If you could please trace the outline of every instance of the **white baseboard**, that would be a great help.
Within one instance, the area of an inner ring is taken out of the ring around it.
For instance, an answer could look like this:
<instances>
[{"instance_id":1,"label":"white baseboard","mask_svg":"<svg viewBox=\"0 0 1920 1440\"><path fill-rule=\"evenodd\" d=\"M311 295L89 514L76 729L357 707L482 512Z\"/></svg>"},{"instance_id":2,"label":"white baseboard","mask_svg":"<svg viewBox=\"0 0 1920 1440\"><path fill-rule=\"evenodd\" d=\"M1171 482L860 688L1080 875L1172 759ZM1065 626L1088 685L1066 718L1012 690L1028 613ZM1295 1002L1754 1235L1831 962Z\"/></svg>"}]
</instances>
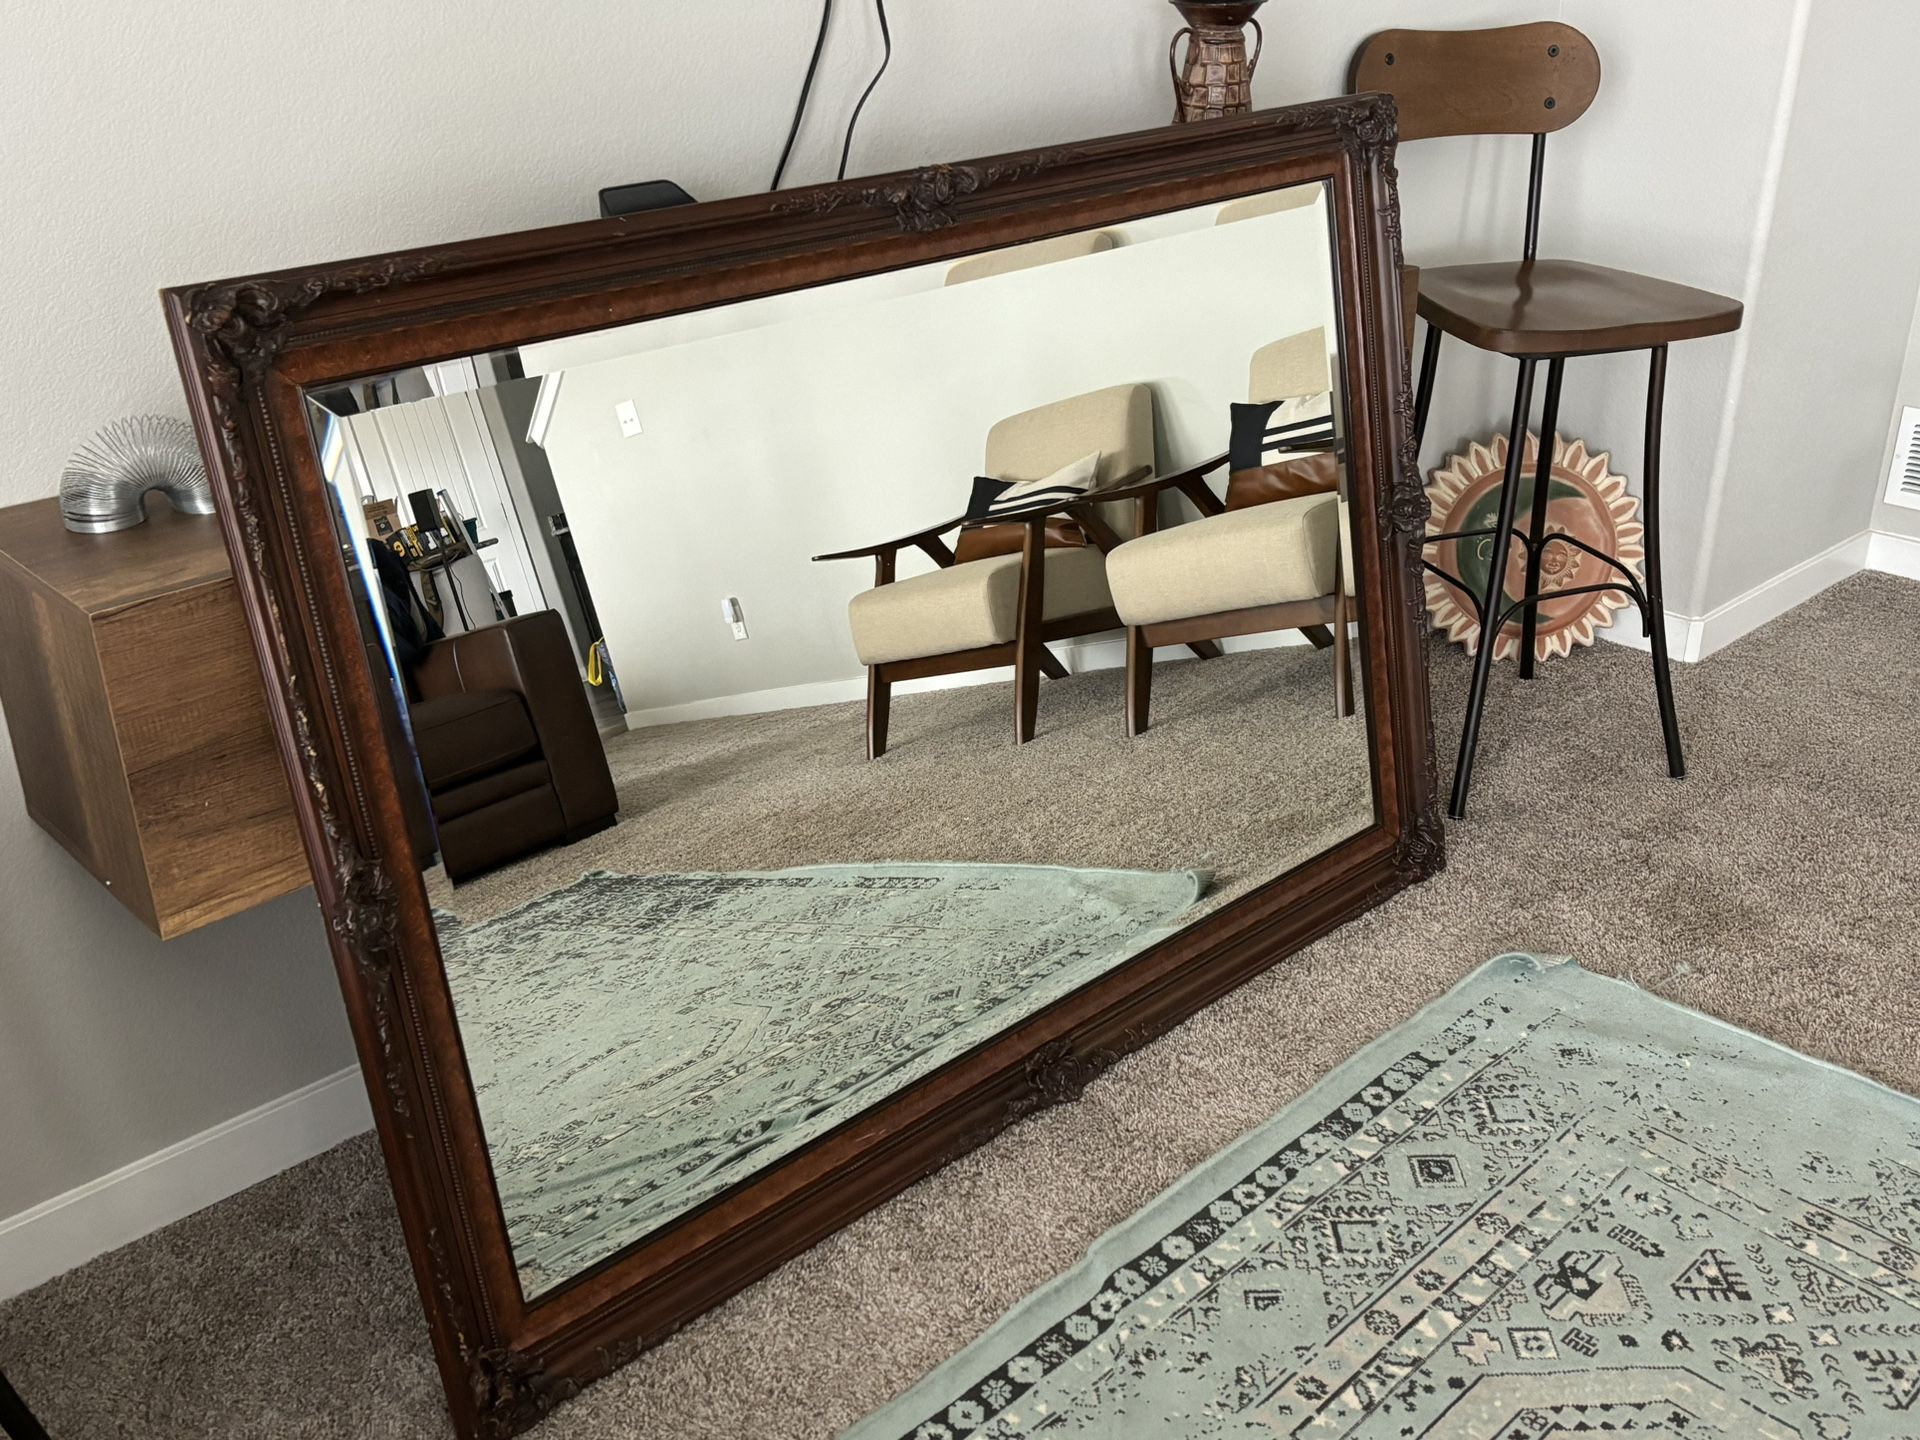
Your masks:
<instances>
[{"instance_id":1,"label":"white baseboard","mask_svg":"<svg viewBox=\"0 0 1920 1440\"><path fill-rule=\"evenodd\" d=\"M1779 617L1865 567L1869 548L1870 533L1863 531L1804 561L1718 607L1701 618L1700 656L1708 655Z\"/></svg>"},{"instance_id":2,"label":"white baseboard","mask_svg":"<svg viewBox=\"0 0 1920 1440\"><path fill-rule=\"evenodd\" d=\"M1669 657L1672 662L1692 663L1700 659L1701 620L1669 612L1665 616ZM1643 651L1651 649L1649 639L1642 633L1639 613L1631 605L1616 613L1613 624L1596 632L1599 639Z\"/></svg>"},{"instance_id":3,"label":"white baseboard","mask_svg":"<svg viewBox=\"0 0 1920 1440\"><path fill-rule=\"evenodd\" d=\"M866 681L863 674L849 678L800 684L627 712L629 730L702 720L858 701L866 696ZM1125 664L1125 640L1112 636L1070 641L1051 646L1071 675L1121 667ZM896 695L1011 681L1011 666L899 682L893 688ZM1228 653L1308 643L1296 631L1231 638L1218 643ZM1183 646L1155 651L1157 655L1169 660L1185 652Z\"/></svg>"},{"instance_id":4,"label":"white baseboard","mask_svg":"<svg viewBox=\"0 0 1920 1440\"><path fill-rule=\"evenodd\" d=\"M0 1222L0 1301L10 1298L311 1158L372 1127L371 1111L360 1069L354 1066L308 1085Z\"/></svg>"},{"instance_id":5,"label":"white baseboard","mask_svg":"<svg viewBox=\"0 0 1920 1440\"><path fill-rule=\"evenodd\" d=\"M1892 574L1909 579L1920 580L1920 538L1874 531L1870 536L1865 563L1865 569Z\"/></svg>"},{"instance_id":6,"label":"white baseboard","mask_svg":"<svg viewBox=\"0 0 1920 1440\"><path fill-rule=\"evenodd\" d=\"M1867 568L1884 568L1871 565L1872 541L1896 538L1863 531L1813 556L1698 617L1667 614L1667 636L1670 659L1693 664L1791 610L1835 584ZM1649 648L1636 612L1630 607L1618 613L1614 626L1600 633L1602 638L1642 650Z\"/></svg>"}]
</instances>

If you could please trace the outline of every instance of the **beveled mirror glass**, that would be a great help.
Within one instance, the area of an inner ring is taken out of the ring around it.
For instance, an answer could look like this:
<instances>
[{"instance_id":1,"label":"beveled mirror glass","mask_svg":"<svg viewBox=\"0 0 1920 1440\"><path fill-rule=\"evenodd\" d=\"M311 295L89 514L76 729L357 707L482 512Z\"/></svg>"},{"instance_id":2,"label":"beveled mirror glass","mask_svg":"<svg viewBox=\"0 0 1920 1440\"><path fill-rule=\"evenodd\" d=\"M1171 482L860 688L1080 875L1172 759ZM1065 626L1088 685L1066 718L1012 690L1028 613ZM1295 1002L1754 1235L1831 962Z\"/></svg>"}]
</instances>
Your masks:
<instances>
[{"instance_id":1,"label":"beveled mirror glass","mask_svg":"<svg viewBox=\"0 0 1920 1440\"><path fill-rule=\"evenodd\" d=\"M1379 102L1368 99L897 177L169 293L178 344L215 475L457 1424L502 1434L819 1235L1039 1105L1071 1098L1097 1069L1286 952L1439 864L1414 568L1422 511L1407 468L1395 218Z\"/></svg>"},{"instance_id":2,"label":"beveled mirror glass","mask_svg":"<svg viewBox=\"0 0 1920 1440\"><path fill-rule=\"evenodd\" d=\"M344 546L371 595L402 744L422 786L428 889L520 1281L531 1297L571 1278L1234 897L1351 837L1376 817L1368 729L1351 674L1365 640L1347 597L1335 291L1327 185L1316 182L779 295L333 385L312 396L315 449L337 497ZM1022 744L1015 654L1021 618L1022 523L1039 506L1048 521L1032 739ZM1155 646L1146 716L1128 714L1126 621L1192 627L1195 639ZM1189 493L1141 484L1185 473L1188 491L1229 506L1204 525ZM987 519L929 530L1002 484ZM913 536L877 586L875 542ZM884 750L868 697L868 669L887 688Z\"/></svg>"}]
</instances>

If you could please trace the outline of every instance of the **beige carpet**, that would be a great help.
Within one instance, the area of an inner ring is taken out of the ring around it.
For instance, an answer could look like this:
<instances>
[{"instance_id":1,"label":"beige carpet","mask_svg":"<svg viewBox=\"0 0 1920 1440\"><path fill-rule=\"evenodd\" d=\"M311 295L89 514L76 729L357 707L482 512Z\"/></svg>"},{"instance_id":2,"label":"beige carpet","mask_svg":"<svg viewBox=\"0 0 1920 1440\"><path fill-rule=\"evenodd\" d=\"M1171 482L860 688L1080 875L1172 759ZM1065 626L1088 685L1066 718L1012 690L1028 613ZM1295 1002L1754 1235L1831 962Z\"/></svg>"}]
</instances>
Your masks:
<instances>
[{"instance_id":1,"label":"beige carpet","mask_svg":"<svg viewBox=\"0 0 1920 1440\"><path fill-rule=\"evenodd\" d=\"M1027 745L1013 744L1010 683L958 688L896 697L888 753L873 763L864 756L864 703L843 704L665 726L620 735L606 746L622 807L614 828L451 888L436 870L429 882L433 903L467 919L482 919L604 868L627 873L748 870L885 861L1034 864L1127 869L1208 869L1215 875L1210 904L1271 878L1366 827L1374 812L1367 731L1363 719L1334 717L1331 654L1297 646L1158 665L1152 727L1132 741L1124 729L1123 671L1106 669L1043 684L1038 731Z\"/></svg>"},{"instance_id":2,"label":"beige carpet","mask_svg":"<svg viewBox=\"0 0 1920 1440\"><path fill-rule=\"evenodd\" d=\"M1679 785L1664 778L1645 656L1607 645L1549 665L1530 687L1501 672L1489 712L1471 821L1451 829L1450 871L1279 966L1109 1072L1078 1103L1033 1118L874 1212L562 1409L539 1433L550 1438L825 1436L905 1386L1175 1178L1493 954L1514 947L1558 952L1910 1091L1920 1090L1915 997L1920 964L1920 708L1914 705L1920 586L1871 575L1850 581L1675 679L1694 773ZM440 1400L378 1159L363 1139L0 1308L0 1361L63 1440L83 1436L444 1436ZM1459 652L1439 651L1434 673L1443 745L1450 757L1466 675Z\"/></svg>"}]
</instances>

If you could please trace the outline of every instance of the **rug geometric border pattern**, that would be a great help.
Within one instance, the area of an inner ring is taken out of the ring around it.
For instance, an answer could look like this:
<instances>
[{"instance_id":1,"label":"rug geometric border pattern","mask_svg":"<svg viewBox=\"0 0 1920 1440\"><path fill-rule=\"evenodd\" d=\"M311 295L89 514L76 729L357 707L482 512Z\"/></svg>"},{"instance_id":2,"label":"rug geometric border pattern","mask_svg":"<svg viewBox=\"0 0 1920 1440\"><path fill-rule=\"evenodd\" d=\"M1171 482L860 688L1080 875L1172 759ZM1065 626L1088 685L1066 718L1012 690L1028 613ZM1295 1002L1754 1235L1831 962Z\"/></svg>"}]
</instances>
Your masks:
<instances>
[{"instance_id":1,"label":"rug geometric border pattern","mask_svg":"<svg viewBox=\"0 0 1920 1440\"><path fill-rule=\"evenodd\" d=\"M851 1440L961 1440L1034 1434L1359 1436L1375 1440L1543 1440L1599 1432L1841 1440L1913 1440L1920 1432L1920 1103L1562 962L1512 955L1495 961L1098 1242L1081 1265L1030 1298L962 1354L848 1434Z\"/></svg>"}]
</instances>

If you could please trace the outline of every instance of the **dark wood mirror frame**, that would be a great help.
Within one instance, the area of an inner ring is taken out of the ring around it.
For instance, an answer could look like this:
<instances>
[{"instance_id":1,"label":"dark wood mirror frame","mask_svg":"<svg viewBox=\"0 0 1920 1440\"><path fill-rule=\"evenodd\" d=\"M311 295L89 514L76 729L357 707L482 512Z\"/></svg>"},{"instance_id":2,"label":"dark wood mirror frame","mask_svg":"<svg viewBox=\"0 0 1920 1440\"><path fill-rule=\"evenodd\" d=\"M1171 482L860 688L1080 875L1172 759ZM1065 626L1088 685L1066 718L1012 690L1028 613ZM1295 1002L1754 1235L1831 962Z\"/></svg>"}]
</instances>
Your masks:
<instances>
[{"instance_id":1,"label":"dark wood mirror frame","mask_svg":"<svg viewBox=\"0 0 1920 1440\"><path fill-rule=\"evenodd\" d=\"M1098 1071L1298 948L1440 869L1443 852L1428 701L1419 551L1428 509L1416 469L1402 332L1393 101L1365 95L886 176L170 290L163 297L196 428L210 468L414 1270L457 1430L464 1436L514 1435L580 1388L883 1200L1031 1112L1075 1097ZM532 1303L519 1286L423 884L416 870L302 395L309 387L945 258L1132 218L1324 179L1329 182L1366 694L1375 768L1376 822L1357 836L1230 904Z\"/></svg>"}]
</instances>

